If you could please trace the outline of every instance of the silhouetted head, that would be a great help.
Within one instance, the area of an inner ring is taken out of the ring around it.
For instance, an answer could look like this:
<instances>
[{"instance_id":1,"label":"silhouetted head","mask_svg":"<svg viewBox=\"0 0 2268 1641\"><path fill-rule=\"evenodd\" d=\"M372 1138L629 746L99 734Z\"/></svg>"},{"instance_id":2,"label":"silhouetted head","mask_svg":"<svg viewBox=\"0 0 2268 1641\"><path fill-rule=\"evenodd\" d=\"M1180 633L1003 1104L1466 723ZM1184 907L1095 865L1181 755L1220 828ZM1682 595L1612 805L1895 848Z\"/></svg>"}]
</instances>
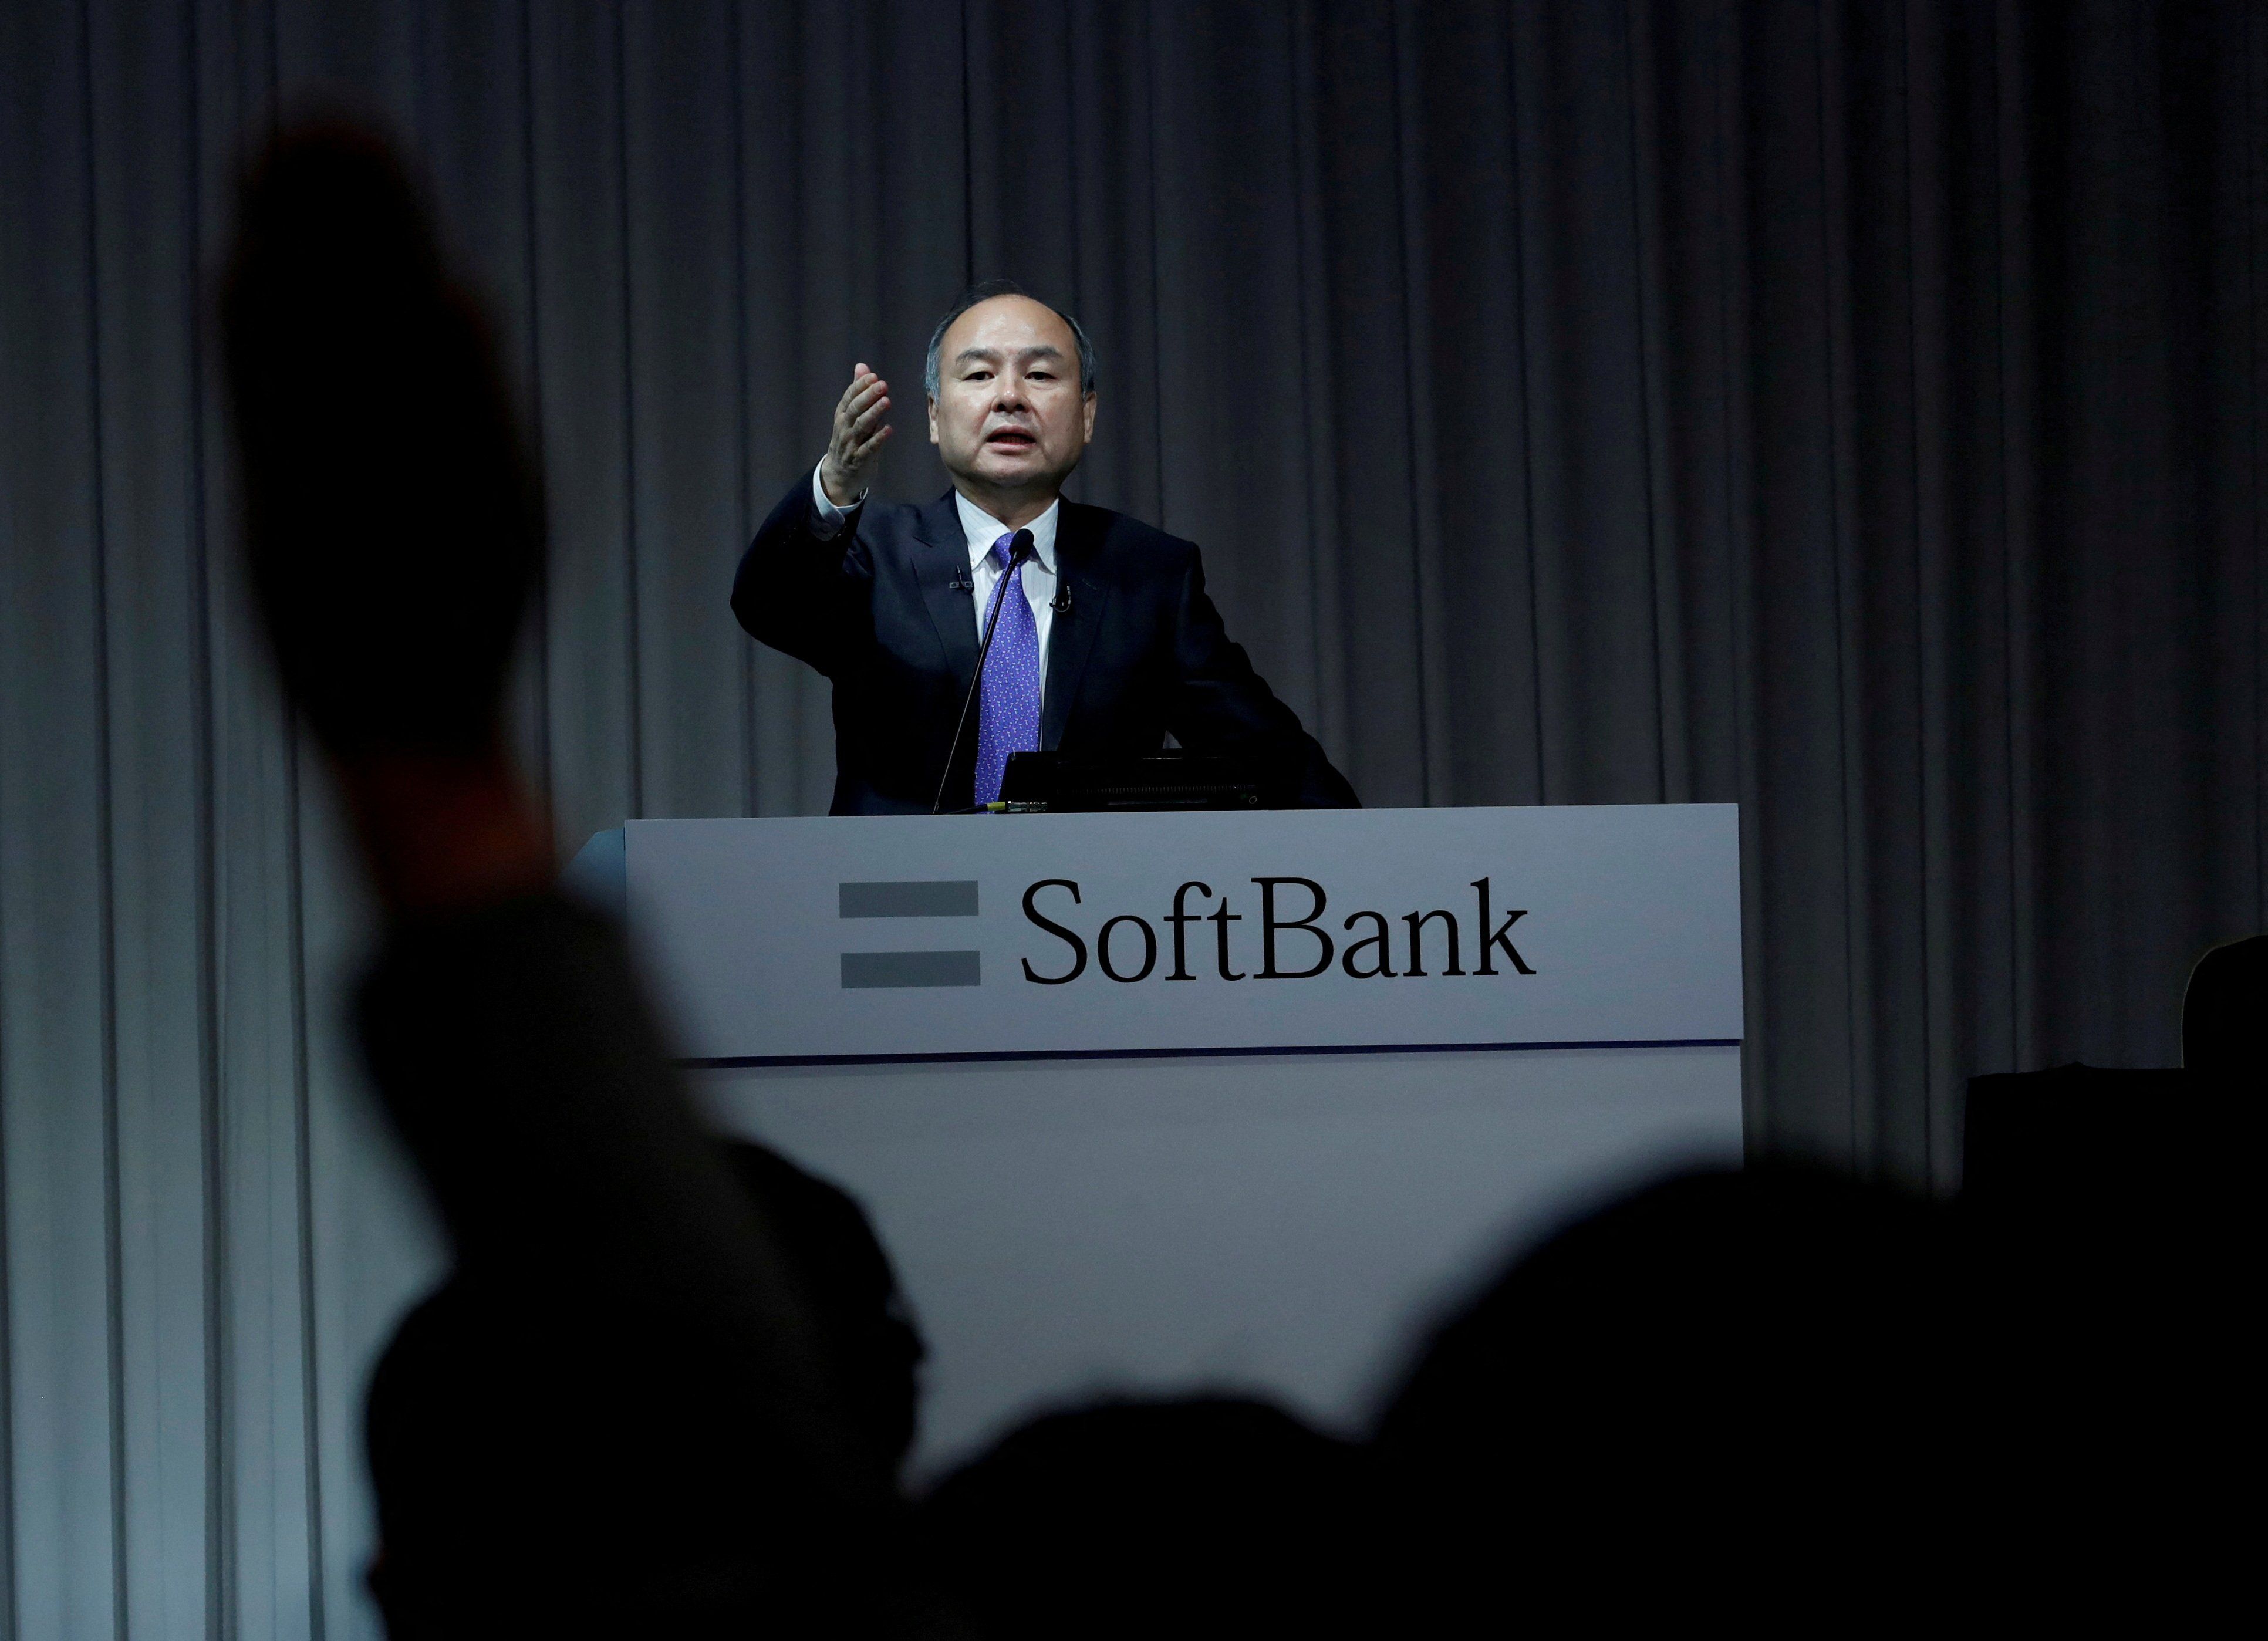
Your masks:
<instances>
[{"instance_id":1,"label":"silhouetted head","mask_svg":"<svg viewBox=\"0 0 2268 1641\"><path fill-rule=\"evenodd\" d=\"M2218 1078L2249 1079L2255 1092L2268 1085L2268 935L2258 935L2215 946L2205 953L2192 970L2184 997L2182 1019L2183 1068Z\"/></svg>"},{"instance_id":2,"label":"silhouetted head","mask_svg":"<svg viewBox=\"0 0 2268 1641\"><path fill-rule=\"evenodd\" d=\"M725 1146L732 1169L761 1210L803 1297L828 1365L830 1378L845 1411L895 1475L910 1450L916 1429L918 1395L917 1368L926 1352L888 1259L863 1210L848 1194L761 1144L733 1140Z\"/></svg>"},{"instance_id":3,"label":"silhouetted head","mask_svg":"<svg viewBox=\"0 0 2268 1641\"><path fill-rule=\"evenodd\" d=\"M1364 1630L1380 1550L1370 1513L1367 1458L1359 1448L1322 1436L1277 1408L1239 1399L1184 1402L1130 1402L1055 1414L1030 1422L940 1484L922 1506L922 1536L932 1579L958 1600L984 1635L1004 1637L1318 1635Z\"/></svg>"},{"instance_id":4,"label":"silhouetted head","mask_svg":"<svg viewBox=\"0 0 2268 1641\"><path fill-rule=\"evenodd\" d=\"M1853 1575L1853 1558L1911 1583L1896 1557L1915 1530L1934 1530L1931 1512L1913 1505L1943 1474L1946 1398L1962 1365L1949 1352L1958 1312L1942 1215L1926 1204L1818 1173L1763 1169L1683 1177L1636 1194L1560 1232L1524 1257L1433 1336L1382 1419L1379 1443L1408 1509L1410 1549L1446 1588L1592 1613L1719 1609L1736 1586L1755 1599L1780 1579Z\"/></svg>"},{"instance_id":5,"label":"silhouetted head","mask_svg":"<svg viewBox=\"0 0 2268 1641\"><path fill-rule=\"evenodd\" d=\"M766 1498L765 1460L686 1416L736 1393L703 1378L703 1363L643 1333L633 1320L578 1310L571 1294L531 1295L461 1270L409 1313L379 1359L369 1392L365 1432L382 1547L370 1579L394 1638L460 1634L536 1579L544 1608L576 1611L571 1569L587 1565L610 1595L644 1585L695 1613L763 1610L764 1591L736 1586L760 1562L747 1540L781 1504ZM880 1468L895 1475L912 1439L921 1343L905 1314L890 1264L855 1202L760 1145L727 1144L733 1172L747 1185L805 1301L830 1380Z\"/></svg>"}]
</instances>

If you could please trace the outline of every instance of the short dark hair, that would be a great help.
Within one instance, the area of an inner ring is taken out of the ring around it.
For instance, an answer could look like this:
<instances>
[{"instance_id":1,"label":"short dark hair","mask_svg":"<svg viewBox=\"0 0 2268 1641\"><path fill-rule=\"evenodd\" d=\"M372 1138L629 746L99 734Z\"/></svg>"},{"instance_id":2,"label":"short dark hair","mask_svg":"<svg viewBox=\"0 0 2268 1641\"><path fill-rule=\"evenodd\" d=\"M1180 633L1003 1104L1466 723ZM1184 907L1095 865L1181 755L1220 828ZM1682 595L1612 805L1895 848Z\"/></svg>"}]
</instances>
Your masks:
<instances>
[{"instance_id":1,"label":"short dark hair","mask_svg":"<svg viewBox=\"0 0 2268 1641\"><path fill-rule=\"evenodd\" d=\"M945 335L954 322L976 305L998 297L1015 296L1039 302L1063 320L1072 334L1079 356L1079 380L1082 397L1095 392L1097 373L1094 350L1081 324L1071 313L1030 293L1011 281L998 279L983 281L967 289L935 326L928 346L924 372L924 389L930 399L937 398L940 385L940 352Z\"/></svg>"}]
</instances>

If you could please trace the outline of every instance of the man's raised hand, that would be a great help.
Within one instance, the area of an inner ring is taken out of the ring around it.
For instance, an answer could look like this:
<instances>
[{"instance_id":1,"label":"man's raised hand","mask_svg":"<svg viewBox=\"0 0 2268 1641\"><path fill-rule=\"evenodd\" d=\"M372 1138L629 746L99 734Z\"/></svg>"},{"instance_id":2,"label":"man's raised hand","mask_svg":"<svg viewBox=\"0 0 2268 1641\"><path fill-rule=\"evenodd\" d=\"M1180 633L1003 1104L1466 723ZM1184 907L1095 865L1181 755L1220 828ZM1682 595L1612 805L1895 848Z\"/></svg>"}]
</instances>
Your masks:
<instances>
[{"instance_id":1,"label":"man's raised hand","mask_svg":"<svg viewBox=\"0 0 2268 1641\"><path fill-rule=\"evenodd\" d=\"M829 445L820 465L820 481L830 502L845 509L863 498L880 468L881 448L892 430L884 419L889 406L887 384L862 363L855 365L852 379L836 408Z\"/></svg>"}]
</instances>

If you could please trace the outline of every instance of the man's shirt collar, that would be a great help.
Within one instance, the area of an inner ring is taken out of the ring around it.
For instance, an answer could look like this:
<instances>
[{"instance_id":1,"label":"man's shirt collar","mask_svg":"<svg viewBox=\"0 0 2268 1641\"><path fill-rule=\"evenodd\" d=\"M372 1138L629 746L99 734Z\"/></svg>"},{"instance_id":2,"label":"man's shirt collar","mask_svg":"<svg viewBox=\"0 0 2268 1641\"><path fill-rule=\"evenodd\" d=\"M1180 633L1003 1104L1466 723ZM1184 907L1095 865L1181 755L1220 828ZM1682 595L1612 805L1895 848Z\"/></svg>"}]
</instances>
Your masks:
<instances>
[{"instance_id":1,"label":"man's shirt collar","mask_svg":"<svg viewBox=\"0 0 2268 1641\"><path fill-rule=\"evenodd\" d=\"M954 496L967 541L972 568L983 561L1000 537L1010 533L1007 526L984 511L956 489ZM1056 573L1056 540L1062 503L1059 497L1027 526L1032 534L1035 548L1042 569L1050 575Z\"/></svg>"}]
</instances>

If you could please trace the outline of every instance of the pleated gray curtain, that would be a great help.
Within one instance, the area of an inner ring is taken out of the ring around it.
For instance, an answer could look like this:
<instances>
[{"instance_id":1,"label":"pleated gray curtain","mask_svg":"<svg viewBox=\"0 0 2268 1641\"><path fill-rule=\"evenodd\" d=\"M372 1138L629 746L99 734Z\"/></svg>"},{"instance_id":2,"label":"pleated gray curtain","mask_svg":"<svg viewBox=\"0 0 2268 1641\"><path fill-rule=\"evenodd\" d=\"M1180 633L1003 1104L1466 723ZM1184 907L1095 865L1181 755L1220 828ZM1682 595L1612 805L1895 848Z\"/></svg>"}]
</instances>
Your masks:
<instances>
[{"instance_id":1,"label":"pleated gray curtain","mask_svg":"<svg viewBox=\"0 0 2268 1641\"><path fill-rule=\"evenodd\" d=\"M320 93L376 112L418 152L454 239L496 298L551 478L555 551L514 710L566 849L627 816L818 813L832 774L824 684L738 634L724 597L751 524L819 455L830 403L858 358L899 387L889 492L940 492L912 392L932 318L965 280L1006 275L1073 306L1099 344L1101 424L1078 492L1201 541L1229 624L1373 805L1738 801L1743 809L1750 1130L1756 1142L1943 1188L1957 1178L1960 1089L1969 1074L2057 1063L2171 1063L2185 965L2209 941L2268 926L2262 403L2268 231L2268 20L2244 5L1183 4L320 4L315 0L24 0L0 9L0 1637L365 1636L368 1513L355 1431L370 1356L438 1255L398 1160L357 1099L342 990L369 934L317 771L286 731L235 585L232 486L205 309L240 155L276 112Z\"/></svg>"}]
</instances>

